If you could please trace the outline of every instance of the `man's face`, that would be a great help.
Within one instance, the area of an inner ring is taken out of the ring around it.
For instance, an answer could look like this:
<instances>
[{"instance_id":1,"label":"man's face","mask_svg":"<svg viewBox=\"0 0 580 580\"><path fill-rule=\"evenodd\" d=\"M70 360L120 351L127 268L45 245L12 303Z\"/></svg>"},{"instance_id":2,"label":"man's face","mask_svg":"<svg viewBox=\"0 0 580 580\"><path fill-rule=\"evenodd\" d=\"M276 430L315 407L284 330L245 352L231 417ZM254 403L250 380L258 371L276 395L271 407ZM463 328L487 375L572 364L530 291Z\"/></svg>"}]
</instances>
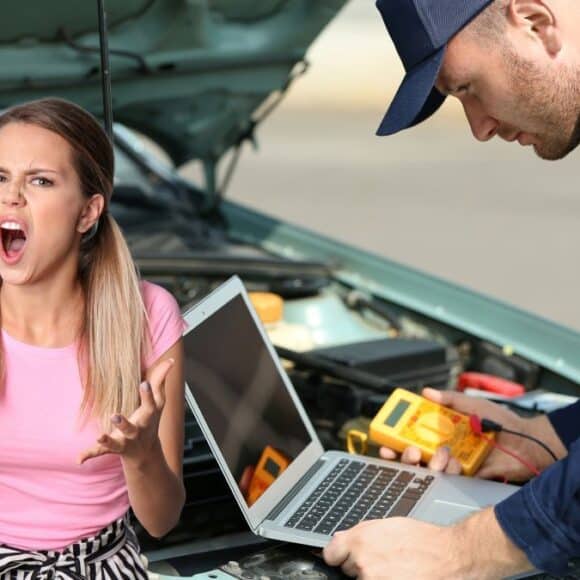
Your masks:
<instances>
[{"instance_id":1,"label":"man's face","mask_svg":"<svg viewBox=\"0 0 580 580\"><path fill-rule=\"evenodd\" d=\"M436 86L442 93L457 97L461 102L472 131L477 140L487 141L496 135L508 141L517 141L522 145L531 145L540 157L552 160L562 158L580 144L580 102L578 96L580 72L569 68L557 59L549 58L542 45L507 29L504 38L495 43L467 28L457 35L449 42L443 64Z\"/></svg>"}]
</instances>

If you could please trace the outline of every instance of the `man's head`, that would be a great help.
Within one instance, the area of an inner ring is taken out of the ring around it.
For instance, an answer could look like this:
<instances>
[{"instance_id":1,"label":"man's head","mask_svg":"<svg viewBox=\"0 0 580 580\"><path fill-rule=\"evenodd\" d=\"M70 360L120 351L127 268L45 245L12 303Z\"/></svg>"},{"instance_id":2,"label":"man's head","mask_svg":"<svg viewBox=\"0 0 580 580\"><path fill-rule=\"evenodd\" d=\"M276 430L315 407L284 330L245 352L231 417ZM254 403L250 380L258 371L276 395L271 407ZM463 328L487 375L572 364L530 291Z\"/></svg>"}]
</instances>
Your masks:
<instances>
[{"instance_id":1,"label":"man's head","mask_svg":"<svg viewBox=\"0 0 580 580\"><path fill-rule=\"evenodd\" d=\"M447 95L456 97L461 101L474 136L483 142L495 136L533 146L538 155L546 159L559 159L580 144L580 1L569 0L378 0L377 5L404 61L407 49L415 35L425 34L425 30L419 30L424 22L432 37L451 20L457 27L457 10L466 11L467 19L447 37L441 46L434 46L431 54L422 61L407 68L407 76L378 130L378 134L391 134L418 123L435 111ZM405 5L406 17L393 8L394 4ZM417 19L407 18L415 11ZM428 60L435 61L429 69Z\"/></svg>"}]
</instances>

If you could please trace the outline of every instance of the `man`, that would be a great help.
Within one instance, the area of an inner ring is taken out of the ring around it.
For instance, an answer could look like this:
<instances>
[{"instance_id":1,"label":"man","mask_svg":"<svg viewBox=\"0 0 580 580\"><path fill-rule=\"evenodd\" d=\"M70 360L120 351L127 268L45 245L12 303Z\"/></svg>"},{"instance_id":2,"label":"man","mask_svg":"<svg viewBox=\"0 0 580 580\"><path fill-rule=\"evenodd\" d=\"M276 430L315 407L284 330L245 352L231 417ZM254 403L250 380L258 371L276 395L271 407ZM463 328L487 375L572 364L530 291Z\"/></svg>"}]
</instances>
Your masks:
<instances>
[{"instance_id":1,"label":"man","mask_svg":"<svg viewBox=\"0 0 580 580\"><path fill-rule=\"evenodd\" d=\"M421 122L437 110L448 94L459 99L475 138L484 141L496 136L531 147L543 159L555 160L563 157L580 144L580 0L378 0L377 5L404 65L407 74L379 128L378 135L388 135ZM543 472L499 505L482 511L450 527L440 527L403 517L365 522L348 531L338 533L324 550L325 561L332 565L340 565L347 574L363 579L388 578L404 579L499 578L538 568L558 575L565 574L570 558L580 556L580 439L580 403L543 417L525 420L490 402L471 399L454 392L439 392L427 389L424 396L465 413L473 412L539 438L553 448L560 460L555 462L538 446L501 432L499 441L534 463ZM514 480L526 480L532 475L495 449L477 474L484 477L504 476ZM457 473L458 464L442 448L433 459L429 467ZM403 462L418 462L417 449L410 448L403 455ZM392 457L388 450L383 450L383 457Z\"/></svg>"}]
</instances>

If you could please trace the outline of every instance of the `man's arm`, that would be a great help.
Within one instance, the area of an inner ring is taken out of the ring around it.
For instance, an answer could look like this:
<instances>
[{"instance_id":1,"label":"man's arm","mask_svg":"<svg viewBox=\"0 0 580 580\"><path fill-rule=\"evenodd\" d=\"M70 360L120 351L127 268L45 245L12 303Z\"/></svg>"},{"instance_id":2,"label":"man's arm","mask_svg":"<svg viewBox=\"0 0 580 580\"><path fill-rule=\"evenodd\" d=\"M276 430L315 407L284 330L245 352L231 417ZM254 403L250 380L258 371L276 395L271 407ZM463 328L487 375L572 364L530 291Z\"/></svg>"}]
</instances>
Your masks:
<instances>
[{"instance_id":1,"label":"man's arm","mask_svg":"<svg viewBox=\"0 0 580 580\"><path fill-rule=\"evenodd\" d=\"M493 508L488 508L451 527L452 535L452 543L462 551L466 553L463 559L464 567L462 578L495 579L514 575L532 570L533 566L523 551L515 545L505 533L499 524Z\"/></svg>"},{"instance_id":2,"label":"man's arm","mask_svg":"<svg viewBox=\"0 0 580 580\"><path fill-rule=\"evenodd\" d=\"M580 439L569 447L568 456L554 464L520 490L496 506L495 511L499 524L513 542L526 553L530 561L538 568L554 574L565 574L570 558L580 556Z\"/></svg>"},{"instance_id":3,"label":"man's arm","mask_svg":"<svg viewBox=\"0 0 580 580\"><path fill-rule=\"evenodd\" d=\"M559 439L567 449L573 442L580 437L580 400L575 403L564 408L551 412L547 416L552 427Z\"/></svg>"},{"instance_id":4,"label":"man's arm","mask_svg":"<svg viewBox=\"0 0 580 580\"><path fill-rule=\"evenodd\" d=\"M461 578L465 580L493 580L527 571L533 568L523 551L514 545L499 526L492 507L488 508L453 526L441 527L408 518L394 518L365 522L348 531L337 533L331 542L324 550L324 558L328 564L342 567L345 573L363 580L371 580L377 578L447 580L451 578Z\"/></svg>"},{"instance_id":5,"label":"man's arm","mask_svg":"<svg viewBox=\"0 0 580 580\"><path fill-rule=\"evenodd\" d=\"M337 534L323 553L328 564L342 565L347 574L356 575L363 579L381 577L404 578L409 577L439 579L452 577L471 578L497 578L526 571L533 567L558 575L566 573L569 560L580 555L580 440L571 446L567 457L554 464L511 496L496 506L475 514L466 520L449 527L440 527L407 518L395 518L365 522L348 531Z\"/></svg>"}]
</instances>

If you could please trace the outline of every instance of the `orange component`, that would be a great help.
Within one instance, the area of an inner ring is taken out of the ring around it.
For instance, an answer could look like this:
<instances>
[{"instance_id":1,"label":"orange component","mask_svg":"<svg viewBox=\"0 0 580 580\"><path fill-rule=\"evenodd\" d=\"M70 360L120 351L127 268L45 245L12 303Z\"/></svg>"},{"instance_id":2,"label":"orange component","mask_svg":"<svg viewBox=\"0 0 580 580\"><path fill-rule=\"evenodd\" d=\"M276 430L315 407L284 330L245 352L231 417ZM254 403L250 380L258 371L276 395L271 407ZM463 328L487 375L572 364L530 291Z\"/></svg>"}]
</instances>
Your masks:
<instances>
[{"instance_id":1,"label":"orange component","mask_svg":"<svg viewBox=\"0 0 580 580\"><path fill-rule=\"evenodd\" d=\"M259 498L272 484L288 466L290 462L287 457L269 445L264 448L249 484L247 496L246 498L249 506L253 505Z\"/></svg>"},{"instance_id":2,"label":"orange component","mask_svg":"<svg viewBox=\"0 0 580 580\"><path fill-rule=\"evenodd\" d=\"M277 294L266 292L249 292L249 297L259 317L263 324L268 324L280 322L283 316L283 309L284 303L282 298Z\"/></svg>"}]
</instances>

